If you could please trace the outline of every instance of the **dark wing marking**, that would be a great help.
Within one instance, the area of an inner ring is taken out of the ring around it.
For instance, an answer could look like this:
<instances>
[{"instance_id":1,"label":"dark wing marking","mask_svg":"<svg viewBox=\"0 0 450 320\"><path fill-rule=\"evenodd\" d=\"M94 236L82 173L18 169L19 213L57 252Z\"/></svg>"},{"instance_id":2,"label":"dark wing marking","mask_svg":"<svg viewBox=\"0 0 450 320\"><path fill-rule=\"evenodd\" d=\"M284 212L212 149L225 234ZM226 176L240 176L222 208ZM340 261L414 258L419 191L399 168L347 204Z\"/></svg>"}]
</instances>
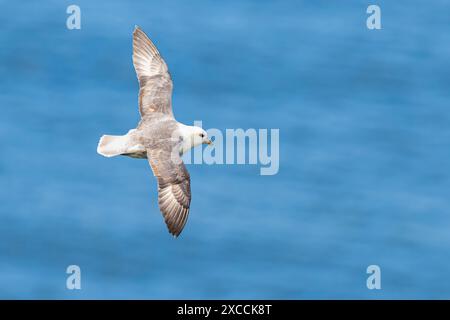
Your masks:
<instances>
[{"instance_id":1,"label":"dark wing marking","mask_svg":"<svg viewBox=\"0 0 450 320\"><path fill-rule=\"evenodd\" d=\"M177 153L172 154L170 146L161 146L157 148L147 149L147 154L150 165L154 174L157 178L158 182L158 203L170 233L178 237L185 225L188 217L191 198L190 181L190 176L183 162Z\"/></svg>"}]
</instances>

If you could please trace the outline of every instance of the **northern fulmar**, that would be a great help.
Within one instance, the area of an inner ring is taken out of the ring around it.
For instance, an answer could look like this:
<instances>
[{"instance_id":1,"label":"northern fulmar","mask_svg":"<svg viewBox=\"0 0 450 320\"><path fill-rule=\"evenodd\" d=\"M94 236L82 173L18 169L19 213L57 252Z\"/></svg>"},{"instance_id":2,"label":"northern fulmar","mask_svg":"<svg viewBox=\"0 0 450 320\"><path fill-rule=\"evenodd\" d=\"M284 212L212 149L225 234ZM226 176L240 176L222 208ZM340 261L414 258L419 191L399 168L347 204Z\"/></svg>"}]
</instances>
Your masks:
<instances>
[{"instance_id":1,"label":"northern fulmar","mask_svg":"<svg viewBox=\"0 0 450 320\"><path fill-rule=\"evenodd\" d=\"M167 225L169 232L177 238L186 224L191 200L190 176L181 158L183 153L196 146L203 144L211 144L206 132L200 127L185 125L175 120L172 110L172 95L173 83L167 65L153 43L140 28L136 27L133 33L133 63L139 83L139 97L138 102L141 119L136 129L132 129L126 134L121 136L103 135L98 143L97 152L106 157L122 155L134 158L147 159L158 183L158 204Z\"/></svg>"}]
</instances>

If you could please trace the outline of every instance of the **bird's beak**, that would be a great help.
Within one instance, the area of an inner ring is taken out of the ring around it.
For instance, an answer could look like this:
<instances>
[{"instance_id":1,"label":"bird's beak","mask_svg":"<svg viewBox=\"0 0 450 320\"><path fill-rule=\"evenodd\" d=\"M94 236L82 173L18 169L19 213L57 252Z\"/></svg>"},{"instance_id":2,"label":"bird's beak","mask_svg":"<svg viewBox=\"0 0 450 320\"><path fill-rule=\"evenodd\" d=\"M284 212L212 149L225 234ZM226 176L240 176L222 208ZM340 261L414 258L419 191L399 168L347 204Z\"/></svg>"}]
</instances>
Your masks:
<instances>
[{"instance_id":1,"label":"bird's beak","mask_svg":"<svg viewBox=\"0 0 450 320\"><path fill-rule=\"evenodd\" d=\"M213 142L209 139L208 139L204 142L208 145L213 145Z\"/></svg>"}]
</instances>

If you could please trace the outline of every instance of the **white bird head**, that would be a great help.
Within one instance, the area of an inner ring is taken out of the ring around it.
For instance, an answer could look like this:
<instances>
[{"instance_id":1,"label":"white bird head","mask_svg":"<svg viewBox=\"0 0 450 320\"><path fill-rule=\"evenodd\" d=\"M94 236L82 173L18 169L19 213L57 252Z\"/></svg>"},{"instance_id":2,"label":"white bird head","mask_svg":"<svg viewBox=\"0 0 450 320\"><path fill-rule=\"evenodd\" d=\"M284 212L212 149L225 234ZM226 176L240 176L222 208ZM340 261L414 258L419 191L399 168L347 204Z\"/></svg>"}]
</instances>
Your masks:
<instances>
[{"instance_id":1,"label":"white bird head","mask_svg":"<svg viewBox=\"0 0 450 320\"><path fill-rule=\"evenodd\" d=\"M209 139L207 134L206 131L201 128L196 126L192 126L191 129L192 127L191 135L192 147L195 147L202 144L206 144L211 145L212 143L213 142Z\"/></svg>"},{"instance_id":2,"label":"white bird head","mask_svg":"<svg viewBox=\"0 0 450 320\"><path fill-rule=\"evenodd\" d=\"M180 133L183 141L181 148L181 152L184 153L188 150L195 147L204 144L212 145L212 141L208 137L207 132L200 127L194 126L188 126L179 124Z\"/></svg>"}]
</instances>

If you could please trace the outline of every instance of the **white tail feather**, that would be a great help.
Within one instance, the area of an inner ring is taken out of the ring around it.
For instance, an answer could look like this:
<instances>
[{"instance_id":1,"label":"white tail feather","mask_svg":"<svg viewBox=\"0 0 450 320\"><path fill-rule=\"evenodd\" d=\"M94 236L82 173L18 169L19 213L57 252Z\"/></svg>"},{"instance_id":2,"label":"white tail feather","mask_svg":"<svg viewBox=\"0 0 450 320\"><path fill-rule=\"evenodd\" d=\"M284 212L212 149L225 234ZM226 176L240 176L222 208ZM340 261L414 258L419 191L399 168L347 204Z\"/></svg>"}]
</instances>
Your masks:
<instances>
[{"instance_id":1,"label":"white tail feather","mask_svg":"<svg viewBox=\"0 0 450 320\"><path fill-rule=\"evenodd\" d=\"M103 135L100 139L98 144L97 151L100 155L102 155L106 157L110 157L117 156L122 154L127 153L129 146L129 136L125 135L123 136Z\"/></svg>"},{"instance_id":2,"label":"white tail feather","mask_svg":"<svg viewBox=\"0 0 450 320\"><path fill-rule=\"evenodd\" d=\"M120 155L124 155L136 158L147 158L145 147L139 143L134 134L136 130L130 130L127 134L122 136L104 135L100 138L97 149L98 153L106 157L112 157Z\"/></svg>"}]
</instances>

